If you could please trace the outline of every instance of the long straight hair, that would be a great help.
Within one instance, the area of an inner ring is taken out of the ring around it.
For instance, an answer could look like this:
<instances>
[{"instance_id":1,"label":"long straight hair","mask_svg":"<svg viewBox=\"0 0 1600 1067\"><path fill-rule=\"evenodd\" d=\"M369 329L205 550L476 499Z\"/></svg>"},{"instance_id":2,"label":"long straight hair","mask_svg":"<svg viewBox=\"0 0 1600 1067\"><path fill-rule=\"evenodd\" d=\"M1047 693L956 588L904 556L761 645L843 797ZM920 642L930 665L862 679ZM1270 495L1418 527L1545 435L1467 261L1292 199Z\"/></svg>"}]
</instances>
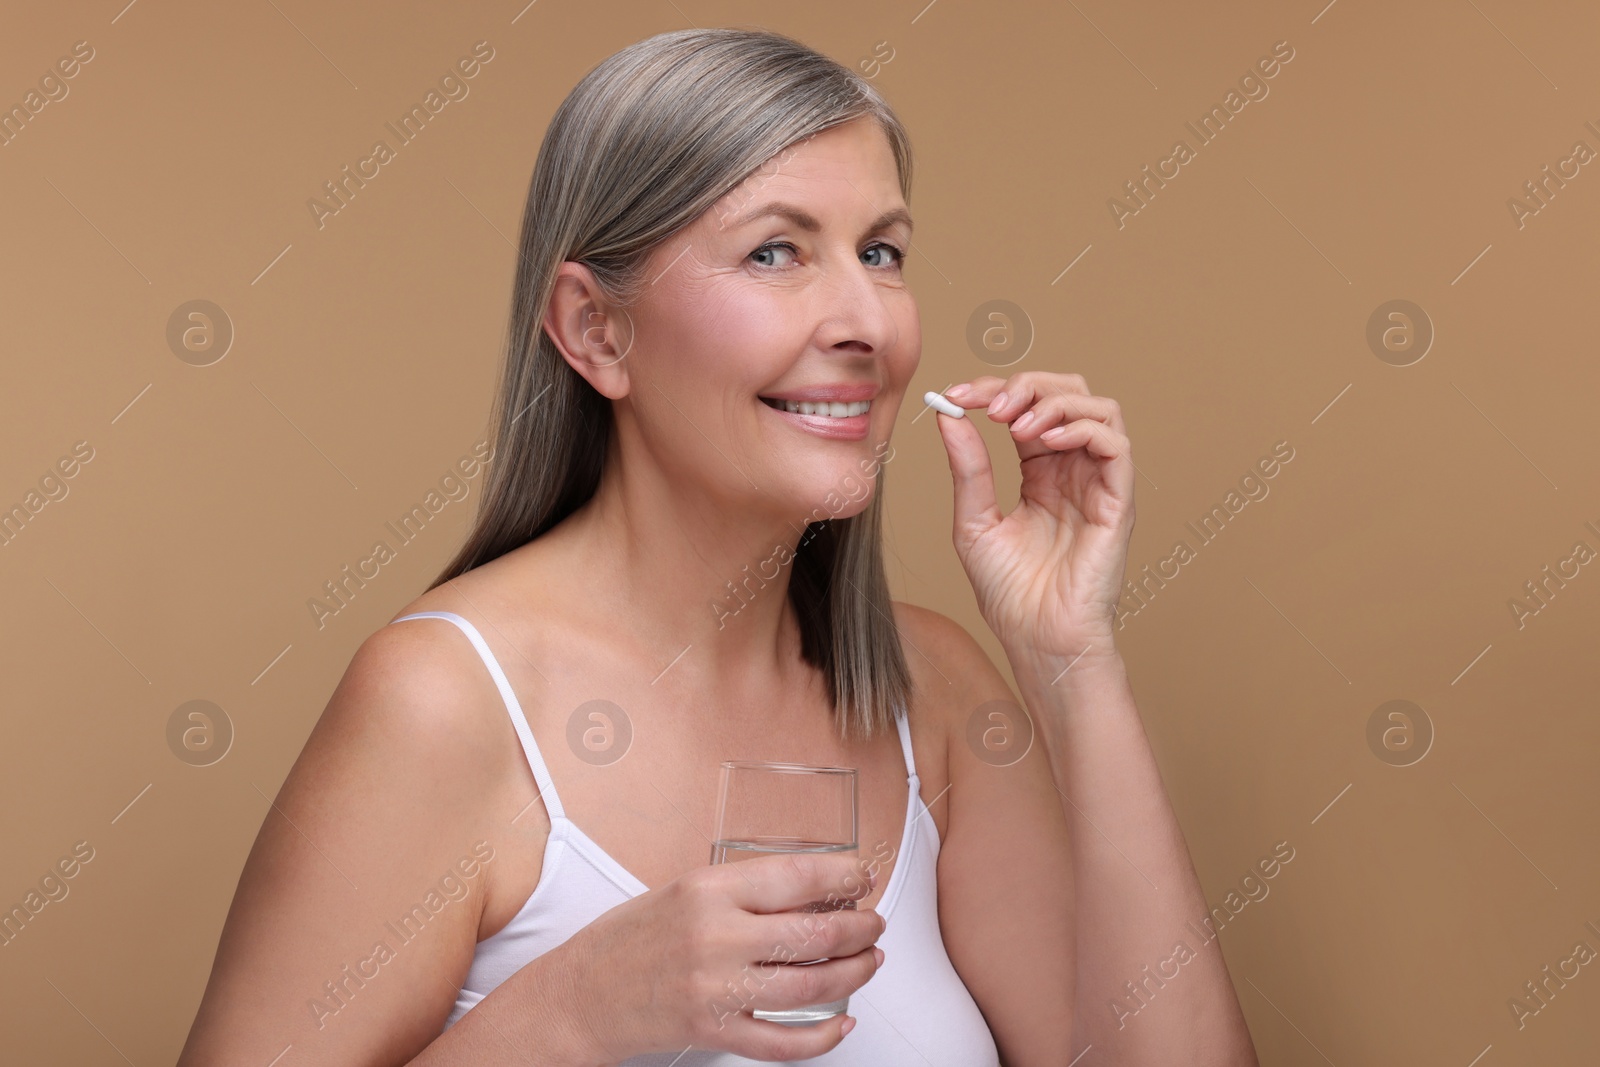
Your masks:
<instances>
[{"instance_id":1,"label":"long straight hair","mask_svg":"<svg viewBox=\"0 0 1600 1067\"><path fill-rule=\"evenodd\" d=\"M786 36L762 30L722 28L665 32L620 50L590 70L558 107L542 140L524 210L502 379L489 422L494 446L472 530L430 590L543 534L589 500L599 487L612 427L611 403L566 363L542 326L558 266L569 259L589 267L602 290L624 308L639 299L650 253L786 148L821 131L863 116L874 117L891 144L902 192L909 202L912 160L907 132L871 84L843 65ZM883 467L878 463L873 499L860 514L808 523L794 556L788 590L801 629L803 659L825 672L839 738L866 740L893 728L895 708L908 707L912 681L898 639L882 557Z\"/></svg>"}]
</instances>

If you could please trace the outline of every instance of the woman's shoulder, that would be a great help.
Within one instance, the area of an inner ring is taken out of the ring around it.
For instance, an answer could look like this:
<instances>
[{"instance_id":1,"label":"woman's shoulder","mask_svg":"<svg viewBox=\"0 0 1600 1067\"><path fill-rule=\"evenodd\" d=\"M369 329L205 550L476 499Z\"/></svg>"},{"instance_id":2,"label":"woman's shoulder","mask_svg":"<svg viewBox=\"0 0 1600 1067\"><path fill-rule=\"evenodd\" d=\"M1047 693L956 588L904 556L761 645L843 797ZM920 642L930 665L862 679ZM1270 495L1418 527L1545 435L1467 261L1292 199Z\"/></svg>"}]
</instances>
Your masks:
<instances>
[{"instance_id":1,"label":"woman's shoulder","mask_svg":"<svg viewBox=\"0 0 1600 1067\"><path fill-rule=\"evenodd\" d=\"M971 636L961 624L938 611L906 601L894 600L892 604L896 624L903 636L907 635L925 637L931 641L959 643L961 638L971 641Z\"/></svg>"},{"instance_id":2,"label":"woman's shoulder","mask_svg":"<svg viewBox=\"0 0 1600 1067\"><path fill-rule=\"evenodd\" d=\"M935 785L935 793L951 781L950 744L966 740L971 718L994 691L995 680L1005 684L988 653L962 624L939 611L902 601L891 602L907 666L914 682L910 722L913 744L918 752L937 752L940 758L937 766L927 766L919 759L918 769L926 785ZM935 809L936 823L944 830L943 809Z\"/></svg>"},{"instance_id":3,"label":"woman's shoulder","mask_svg":"<svg viewBox=\"0 0 1600 1067\"><path fill-rule=\"evenodd\" d=\"M396 657L417 656L416 670L448 674L462 663L479 663L480 657L466 632L451 619L430 618L412 621L409 616L428 613L443 613L463 620L493 649L497 642L495 619L503 617L508 598L516 600L515 589L527 585L527 574L547 553L534 551L535 543L530 543L509 553L488 561L444 583L423 591L392 615L388 622L368 636L367 642L382 648L392 648ZM532 621L527 610L536 602L527 598L518 602L519 623ZM485 673L481 662L477 673Z\"/></svg>"},{"instance_id":4,"label":"woman's shoulder","mask_svg":"<svg viewBox=\"0 0 1600 1067\"><path fill-rule=\"evenodd\" d=\"M457 754L467 765L491 751L497 723L485 713L486 701L498 701L494 684L467 636L448 620L428 619L384 624L368 635L354 653L325 714L379 718L385 727L400 731L443 756ZM395 618L421 611L449 610L423 597Z\"/></svg>"},{"instance_id":5,"label":"woman's shoulder","mask_svg":"<svg viewBox=\"0 0 1600 1067\"><path fill-rule=\"evenodd\" d=\"M340 685L354 703L389 720L391 725L446 747L450 755L471 764L491 758L503 748L505 716L496 682L467 632L450 618L407 618L420 613L439 612L462 619L492 649L497 640L494 624L477 610L478 596L449 583L423 592L366 637L353 656Z\"/></svg>"},{"instance_id":6,"label":"woman's shoulder","mask_svg":"<svg viewBox=\"0 0 1600 1067\"><path fill-rule=\"evenodd\" d=\"M1014 700L1009 683L991 655L967 627L938 611L901 601L893 601L895 618L923 717L937 719L946 737L965 737L971 719L984 706L997 700Z\"/></svg>"},{"instance_id":7,"label":"woman's shoulder","mask_svg":"<svg viewBox=\"0 0 1600 1067\"><path fill-rule=\"evenodd\" d=\"M979 642L965 626L941 612L904 601L892 601L894 616L909 668L920 683L924 673L948 690L959 692L967 690L971 681L997 672L993 661Z\"/></svg>"},{"instance_id":8,"label":"woman's shoulder","mask_svg":"<svg viewBox=\"0 0 1600 1067\"><path fill-rule=\"evenodd\" d=\"M533 542L416 596L366 639L351 668L393 689L430 694L436 701L434 714L457 729L469 731L482 756L505 750L507 704L493 672L497 666L513 690L521 711L533 722L538 711L537 689L521 676L521 647L543 647L552 636L561 634L570 616L562 610L562 597L539 594L552 588L552 567L560 568L549 552L533 552ZM454 618L409 616L437 612Z\"/></svg>"}]
</instances>

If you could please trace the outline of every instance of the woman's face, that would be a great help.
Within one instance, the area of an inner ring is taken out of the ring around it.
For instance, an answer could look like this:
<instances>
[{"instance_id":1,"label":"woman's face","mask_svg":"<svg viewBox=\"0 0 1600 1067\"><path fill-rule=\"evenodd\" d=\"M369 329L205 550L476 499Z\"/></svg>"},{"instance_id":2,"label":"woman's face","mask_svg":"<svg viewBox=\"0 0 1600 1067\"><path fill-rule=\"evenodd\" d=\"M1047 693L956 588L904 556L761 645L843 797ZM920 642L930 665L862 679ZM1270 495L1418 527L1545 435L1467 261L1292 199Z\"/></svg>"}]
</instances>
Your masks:
<instances>
[{"instance_id":1,"label":"woman's face","mask_svg":"<svg viewBox=\"0 0 1600 1067\"><path fill-rule=\"evenodd\" d=\"M920 359L919 313L902 271L912 232L888 139L874 120L865 117L814 135L772 158L713 208L654 252L646 277L653 280L631 315L633 333L628 355L628 404L652 454L715 497L747 502L754 492L787 515L798 510L810 518L845 517L865 509L904 393ZM819 413L789 413L790 402L828 405Z\"/></svg>"}]
</instances>

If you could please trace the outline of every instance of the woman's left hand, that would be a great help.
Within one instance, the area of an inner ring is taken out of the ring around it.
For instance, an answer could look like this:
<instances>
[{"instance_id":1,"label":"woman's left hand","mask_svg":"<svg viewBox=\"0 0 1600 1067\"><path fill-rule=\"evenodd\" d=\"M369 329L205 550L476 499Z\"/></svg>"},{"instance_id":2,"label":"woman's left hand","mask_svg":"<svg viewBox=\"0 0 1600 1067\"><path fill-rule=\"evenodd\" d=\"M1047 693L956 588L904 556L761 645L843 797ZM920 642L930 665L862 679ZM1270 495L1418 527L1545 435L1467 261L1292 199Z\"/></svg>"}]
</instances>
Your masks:
<instances>
[{"instance_id":1,"label":"woman's left hand","mask_svg":"<svg viewBox=\"0 0 1600 1067\"><path fill-rule=\"evenodd\" d=\"M1095 653L1112 653L1112 635L1134 517L1134 468L1120 407L1112 398L1092 396L1082 375L1022 371L1005 379L986 375L946 391L944 395L969 413L965 419L936 414L954 479L954 546L976 592L980 612L1008 652L1041 653L1071 659L1092 648ZM1020 501L1008 515L998 509L989 450L970 418L987 407L990 419L1009 424L1021 466Z\"/></svg>"}]
</instances>

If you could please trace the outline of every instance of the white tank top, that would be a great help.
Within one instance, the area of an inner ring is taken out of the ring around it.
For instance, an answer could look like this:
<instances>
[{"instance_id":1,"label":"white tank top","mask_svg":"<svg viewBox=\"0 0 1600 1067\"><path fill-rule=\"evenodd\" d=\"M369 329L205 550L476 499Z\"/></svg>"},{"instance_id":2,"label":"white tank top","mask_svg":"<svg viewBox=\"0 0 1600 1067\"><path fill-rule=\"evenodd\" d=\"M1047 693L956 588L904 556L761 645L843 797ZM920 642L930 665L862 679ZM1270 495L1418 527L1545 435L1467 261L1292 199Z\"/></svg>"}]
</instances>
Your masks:
<instances>
[{"instance_id":1,"label":"white tank top","mask_svg":"<svg viewBox=\"0 0 1600 1067\"><path fill-rule=\"evenodd\" d=\"M905 711L899 710L896 721L908 773L908 798L902 839L877 909L888 925L877 943L886 953L882 968L850 997L849 1012L858 1024L831 1052L795 1063L829 1067L999 1067L998 1052L982 1014L946 954L938 920L936 868L940 842L935 824L921 798ZM539 955L552 950L609 909L649 890L567 818L522 710L503 671L477 629L467 619L450 612L420 612L393 621L438 617L454 623L469 638L496 684L524 750L551 822L538 884L523 906L504 928L477 944L469 972L443 1029L448 1029L492 990ZM730 1067L771 1063L694 1048L632 1057L618 1067Z\"/></svg>"}]
</instances>

